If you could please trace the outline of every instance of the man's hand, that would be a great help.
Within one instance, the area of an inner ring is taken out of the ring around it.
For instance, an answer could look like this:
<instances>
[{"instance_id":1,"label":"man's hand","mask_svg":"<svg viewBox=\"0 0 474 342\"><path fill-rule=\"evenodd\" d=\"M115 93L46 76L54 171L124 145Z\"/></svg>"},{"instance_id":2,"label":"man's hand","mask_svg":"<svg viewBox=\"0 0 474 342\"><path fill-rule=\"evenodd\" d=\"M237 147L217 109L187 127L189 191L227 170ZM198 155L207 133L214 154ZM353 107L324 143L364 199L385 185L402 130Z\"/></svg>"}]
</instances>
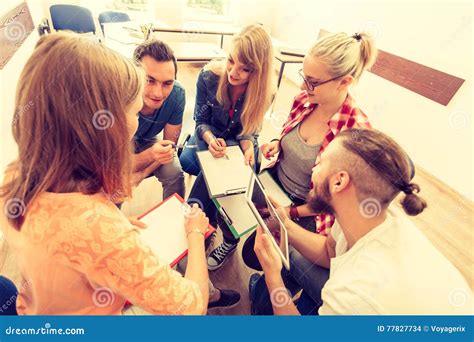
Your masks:
<instances>
[{"instance_id":1,"label":"man's hand","mask_svg":"<svg viewBox=\"0 0 474 342\"><path fill-rule=\"evenodd\" d=\"M283 223L288 230L288 223L292 222L289 216L289 212L290 208L288 207L283 207L278 203L275 200L275 199L270 196L268 196L269 199L271 203L276 210L282 220Z\"/></svg>"},{"instance_id":2,"label":"man's hand","mask_svg":"<svg viewBox=\"0 0 474 342\"><path fill-rule=\"evenodd\" d=\"M167 164L173 161L175 150L172 145L174 141L166 140L161 140L154 144L150 149L151 149L151 153L153 160L159 163L160 165Z\"/></svg>"},{"instance_id":3,"label":"man's hand","mask_svg":"<svg viewBox=\"0 0 474 342\"><path fill-rule=\"evenodd\" d=\"M254 250L265 274L267 276L271 278L274 277L279 277L282 267L282 261L274 246L271 241L271 237L264 233L261 227L257 226L256 238L255 241Z\"/></svg>"}]
</instances>

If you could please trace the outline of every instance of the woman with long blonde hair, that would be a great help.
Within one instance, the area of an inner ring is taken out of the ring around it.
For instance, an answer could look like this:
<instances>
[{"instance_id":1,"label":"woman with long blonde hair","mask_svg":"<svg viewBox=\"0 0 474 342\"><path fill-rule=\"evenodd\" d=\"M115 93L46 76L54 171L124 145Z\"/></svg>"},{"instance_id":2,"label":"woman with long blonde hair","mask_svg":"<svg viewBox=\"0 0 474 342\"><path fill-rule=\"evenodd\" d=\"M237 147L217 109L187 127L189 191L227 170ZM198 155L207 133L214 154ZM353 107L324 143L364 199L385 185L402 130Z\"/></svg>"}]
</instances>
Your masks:
<instances>
[{"instance_id":1,"label":"woman with long blonde hair","mask_svg":"<svg viewBox=\"0 0 474 342\"><path fill-rule=\"evenodd\" d=\"M13 135L18 147L18 158L8 167L0 193L3 211L1 222L7 242L17 258L22 282L16 304L17 312L22 315L77 314L120 314L127 300L154 314L205 314L208 296L207 275L204 247L204 234L209 221L199 209L193 208L194 214L184 221L189 243L188 269L184 278L159 259L141 239L137 230L138 222L131 223L114 204L131 195L131 182L132 138L139 124L137 115L143 104L144 73L129 61L98 43L77 34L62 32L41 37L23 70L18 84L13 123Z\"/></svg>"},{"instance_id":2,"label":"woman with long blonde hair","mask_svg":"<svg viewBox=\"0 0 474 342\"><path fill-rule=\"evenodd\" d=\"M195 135L191 138L189 144L198 146L197 150L209 150L214 157L221 158L225 156L227 146L240 145L244 155L245 163L258 169L258 136L262 126L265 113L269 108L272 100L273 92L273 49L270 37L261 25L251 25L246 27L234 38L228 58L223 61L214 61L205 66L200 72L197 83L197 92L194 116L196 123ZM212 223L216 222L216 207L210 199L199 165L196 155L196 149L184 149L180 161L184 171L198 176L191 191L190 198L200 201ZM228 253L234 250L238 241L234 237L229 229L222 227L224 236L224 243L212 252L208 260L208 270L214 270L218 268L216 257L224 252ZM238 297L234 293L234 299L227 302L232 304Z\"/></svg>"}]
</instances>

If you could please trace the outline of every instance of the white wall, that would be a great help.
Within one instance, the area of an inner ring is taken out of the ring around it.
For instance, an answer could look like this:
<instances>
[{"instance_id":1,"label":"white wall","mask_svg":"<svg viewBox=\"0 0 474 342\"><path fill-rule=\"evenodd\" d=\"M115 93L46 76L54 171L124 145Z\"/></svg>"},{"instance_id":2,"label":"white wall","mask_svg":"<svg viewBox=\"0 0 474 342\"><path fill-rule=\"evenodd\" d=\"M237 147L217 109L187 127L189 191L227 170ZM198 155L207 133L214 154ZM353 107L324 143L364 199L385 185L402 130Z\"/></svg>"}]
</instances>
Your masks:
<instances>
[{"instance_id":1,"label":"white wall","mask_svg":"<svg viewBox=\"0 0 474 342\"><path fill-rule=\"evenodd\" d=\"M17 155L17 149L11 131L11 125L14 113L14 102L17 82L22 69L28 58L31 54L39 36L37 32L36 27L44 16L43 5L40 1L30 1L27 2L32 16L33 22L35 27L33 31L3 69L0 72L0 114L0 134L2 141L0 145L0 174L2 178L6 165L15 159ZM21 0L14 0L16 1L0 2L0 15L4 15L22 2ZM23 32L18 32L18 34L23 34Z\"/></svg>"},{"instance_id":2,"label":"white wall","mask_svg":"<svg viewBox=\"0 0 474 342\"><path fill-rule=\"evenodd\" d=\"M353 92L375 127L391 135L407 150L415 162L459 192L472 200L474 196L473 186L472 109L472 5L469 1L451 2L447 0L429 1L365 1L277 0L241 0L234 4L234 24L241 26L254 22L260 22L271 29L272 35L296 47L309 48L316 39L321 28L331 31L345 31L351 33L366 29L374 34L381 49L462 78L466 81L447 107L441 105L372 74L367 73ZM15 89L19 74L26 60L30 55L38 36L35 30L0 74L0 125L2 140L0 171L17 153L12 147L11 128ZM155 16L179 27L186 24L187 19L182 11L185 0L160 0L155 3ZM35 1L29 0L35 26L43 16L49 15L48 10L50 4L59 3L81 4L81 0L52 1L48 0ZM161 36L165 40L191 39L218 42L219 38L211 37L201 38L184 35L180 36ZM296 71L299 67L289 65L284 75L300 83ZM0 13L7 12L22 1L0 2Z\"/></svg>"},{"instance_id":3,"label":"white wall","mask_svg":"<svg viewBox=\"0 0 474 342\"><path fill-rule=\"evenodd\" d=\"M436 69L462 78L466 80L447 107L439 104L370 73L366 74L353 92L362 108L369 116L374 126L395 138L407 151L417 164L471 200L474 198L473 181L472 112L472 4L468 1L452 2L448 0L438 1L359 1L281 0L273 12L272 35L294 46L308 49L317 38L320 29L353 33L366 29L374 35L380 48L386 51ZM284 75L300 83L296 70L302 66L290 66Z\"/></svg>"}]
</instances>

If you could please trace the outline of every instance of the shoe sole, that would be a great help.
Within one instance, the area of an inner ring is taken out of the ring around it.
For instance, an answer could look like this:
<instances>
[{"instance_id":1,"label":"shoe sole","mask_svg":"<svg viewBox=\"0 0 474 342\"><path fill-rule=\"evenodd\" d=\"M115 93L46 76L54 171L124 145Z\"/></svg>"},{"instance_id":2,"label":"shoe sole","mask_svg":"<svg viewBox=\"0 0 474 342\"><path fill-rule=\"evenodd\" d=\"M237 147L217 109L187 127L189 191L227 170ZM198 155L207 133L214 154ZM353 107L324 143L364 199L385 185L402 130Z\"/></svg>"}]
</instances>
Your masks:
<instances>
[{"instance_id":1,"label":"shoe sole","mask_svg":"<svg viewBox=\"0 0 474 342\"><path fill-rule=\"evenodd\" d=\"M211 266L208 264L207 264L209 272L210 271L214 271L219 269L224 266L224 263L225 265L227 261L228 263L229 257L237 250L237 246L235 249L228 253L228 254L222 263L216 266Z\"/></svg>"}]
</instances>

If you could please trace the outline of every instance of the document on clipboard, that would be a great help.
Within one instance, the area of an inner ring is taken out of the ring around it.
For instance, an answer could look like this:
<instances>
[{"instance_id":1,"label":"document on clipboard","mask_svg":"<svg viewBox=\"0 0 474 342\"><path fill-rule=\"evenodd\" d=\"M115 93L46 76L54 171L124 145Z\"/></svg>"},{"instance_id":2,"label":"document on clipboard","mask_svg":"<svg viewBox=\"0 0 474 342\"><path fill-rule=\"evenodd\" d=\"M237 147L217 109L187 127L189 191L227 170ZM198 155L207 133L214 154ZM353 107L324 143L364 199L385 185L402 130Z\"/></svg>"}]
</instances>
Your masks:
<instances>
[{"instance_id":1,"label":"document on clipboard","mask_svg":"<svg viewBox=\"0 0 474 342\"><path fill-rule=\"evenodd\" d=\"M209 194L211 198L218 198L226 196L235 195L241 193L245 193L249 183L252 171L251 167L245 165L245 161L244 156L239 146L228 146L226 149L226 154L229 158L214 158L208 150L196 152L201 167Z\"/></svg>"},{"instance_id":2,"label":"document on clipboard","mask_svg":"<svg viewBox=\"0 0 474 342\"><path fill-rule=\"evenodd\" d=\"M191 209L178 194L174 194L165 200L138 217L138 219L147 224L147 227L139 231L143 242L147 244L159 259L167 263L172 267L188 254L188 242L184 225L186 212ZM204 238L208 238L216 229L209 225Z\"/></svg>"}]
</instances>

